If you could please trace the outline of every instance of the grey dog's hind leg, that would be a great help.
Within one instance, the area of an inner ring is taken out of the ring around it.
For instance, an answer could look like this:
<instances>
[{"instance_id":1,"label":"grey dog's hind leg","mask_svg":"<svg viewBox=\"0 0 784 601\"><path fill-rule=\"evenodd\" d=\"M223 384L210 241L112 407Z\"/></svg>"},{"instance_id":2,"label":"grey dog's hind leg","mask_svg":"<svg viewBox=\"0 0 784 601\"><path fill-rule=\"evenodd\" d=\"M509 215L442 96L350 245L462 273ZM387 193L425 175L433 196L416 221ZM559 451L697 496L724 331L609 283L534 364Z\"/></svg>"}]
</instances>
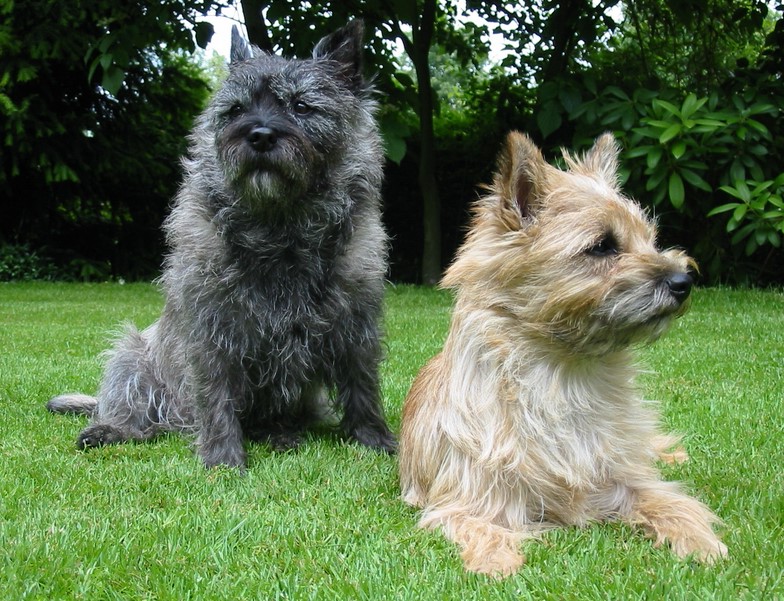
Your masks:
<instances>
[{"instance_id":1,"label":"grey dog's hind leg","mask_svg":"<svg viewBox=\"0 0 784 601\"><path fill-rule=\"evenodd\" d=\"M167 415L171 409L165 402L164 387L156 377L149 345L144 335L130 327L125 336L118 341L108 361L95 408L92 414L93 422L81 432L77 439L77 447L83 449L134 440L146 440L156 435L163 429L171 429ZM70 395L74 400L84 395ZM152 334L152 328L144 334ZM49 405L56 404L54 398Z\"/></svg>"},{"instance_id":2,"label":"grey dog's hind leg","mask_svg":"<svg viewBox=\"0 0 784 601\"><path fill-rule=\"evenodd\" d=\"M56 413L68 413L81 414L93 416L96 412L98 401L95 397L77 393L56 396L47 402L47 409ZM120 430L106 424L91 424L80 433L76 443L77 448L81 449L119 442L125 439Z\"/></svg>"}]
</instances>

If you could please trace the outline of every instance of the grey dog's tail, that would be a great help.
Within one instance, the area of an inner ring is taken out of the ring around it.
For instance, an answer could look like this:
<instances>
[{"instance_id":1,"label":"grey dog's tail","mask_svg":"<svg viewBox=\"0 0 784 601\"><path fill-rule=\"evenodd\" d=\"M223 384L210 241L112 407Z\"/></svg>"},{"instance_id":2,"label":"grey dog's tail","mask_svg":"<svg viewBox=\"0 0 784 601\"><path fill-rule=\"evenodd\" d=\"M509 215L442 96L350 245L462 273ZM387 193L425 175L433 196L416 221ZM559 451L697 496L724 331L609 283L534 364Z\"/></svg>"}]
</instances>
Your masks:
<instances>
[{"instance_id":1,"label":"grey dog's tail","mask_svg":"<svg viewBox=\"0 0 784 601\"><path fill-rule=\"evenodd\" d=\"M82 394L65 394L54 397L48 401L46 406L49 411L57 413L72 413L88 415L92 415L97 405L97 398Z\"/></svg>"}]
</instances>

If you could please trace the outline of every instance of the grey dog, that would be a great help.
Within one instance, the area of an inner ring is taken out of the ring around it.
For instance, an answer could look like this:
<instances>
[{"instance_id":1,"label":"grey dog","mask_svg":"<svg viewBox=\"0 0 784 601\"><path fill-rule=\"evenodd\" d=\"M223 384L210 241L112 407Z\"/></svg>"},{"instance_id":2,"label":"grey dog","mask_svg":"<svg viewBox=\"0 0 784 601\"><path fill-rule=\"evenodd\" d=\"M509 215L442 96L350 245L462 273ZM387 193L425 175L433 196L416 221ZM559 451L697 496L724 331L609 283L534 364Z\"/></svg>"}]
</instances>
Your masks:
<instances>
[{"instance_id":1,"label":"grey dog","mask_svg":"<svg viewBox=\"0 0 784 601\"><path fill-rule=\"evenodd\" d=\"M262 439L281 449L298 445L304 429L326 415L340 415L343 433L367 446L393 453L397 445L384 419L379 389L380 327L388 242L379 217L383 153L370 86L361 74L362 22L355 21L320 40L307 60L288 59L262 52L233 31L229 77L194 125L183 183L164 228L170 248L161 279L167 302L158 321L141 333L131 327L111 350L97 398L74 393L55 397L47 405L51 411L90 413L93 422L77 437L79 449L150 438L163 431L193 432L203 464L246 467L245 438Z\"/></svg>"}]
</instances>

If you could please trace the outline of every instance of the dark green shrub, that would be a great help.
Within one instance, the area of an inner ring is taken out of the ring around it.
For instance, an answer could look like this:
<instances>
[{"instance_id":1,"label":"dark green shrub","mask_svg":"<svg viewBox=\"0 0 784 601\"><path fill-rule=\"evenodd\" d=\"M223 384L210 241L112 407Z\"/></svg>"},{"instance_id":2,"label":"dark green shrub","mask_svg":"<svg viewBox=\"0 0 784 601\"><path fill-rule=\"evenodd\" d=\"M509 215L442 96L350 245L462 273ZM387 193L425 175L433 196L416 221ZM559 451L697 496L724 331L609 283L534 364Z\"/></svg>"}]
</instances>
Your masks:
<instances>
[{"instance_id":1,"label":"dark green shrub","mask_svg":"<svg viewBox=\"0 0 784 601\"><path fill-rule=\"evenodd\" d=\"M0 281L33 280L51 280L56 279L56 268L50 260L34 251L27 244L2 244L0 248Z\"/></svg>"}]
</instances>

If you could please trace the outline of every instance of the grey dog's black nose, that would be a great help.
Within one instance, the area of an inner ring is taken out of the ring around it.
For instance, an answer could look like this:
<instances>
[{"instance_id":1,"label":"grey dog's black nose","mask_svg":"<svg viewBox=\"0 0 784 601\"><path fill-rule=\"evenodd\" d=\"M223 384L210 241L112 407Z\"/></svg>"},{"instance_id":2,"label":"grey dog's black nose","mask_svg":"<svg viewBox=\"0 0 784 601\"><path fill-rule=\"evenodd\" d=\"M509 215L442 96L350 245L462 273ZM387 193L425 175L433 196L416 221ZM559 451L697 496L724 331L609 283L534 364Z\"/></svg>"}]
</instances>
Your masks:
<instances>
[{"instance_id":1,"label":"grey dog's black nose","mask_svg":"<svg viewBox=\"0 0 784 601\"><path fill-rule=\"evenodd\" d=\"M259 126L252 129L247 136L247 140L251 147L258 152L266 152L273 148L277 142L278 136L276 131L268 127Z\"/></svg>"},{"instance_id":2,"label":"grey dog's black nose","mask_svg":"<svg viewBox=\"0 0 784 601\"><path fill-rule=\"evenodd\" d=\"M688 273L671 273L665 281L671 294L680 302L685 301L689 296L693 283L692 278Z\"/></svg>"}]
</instances>

